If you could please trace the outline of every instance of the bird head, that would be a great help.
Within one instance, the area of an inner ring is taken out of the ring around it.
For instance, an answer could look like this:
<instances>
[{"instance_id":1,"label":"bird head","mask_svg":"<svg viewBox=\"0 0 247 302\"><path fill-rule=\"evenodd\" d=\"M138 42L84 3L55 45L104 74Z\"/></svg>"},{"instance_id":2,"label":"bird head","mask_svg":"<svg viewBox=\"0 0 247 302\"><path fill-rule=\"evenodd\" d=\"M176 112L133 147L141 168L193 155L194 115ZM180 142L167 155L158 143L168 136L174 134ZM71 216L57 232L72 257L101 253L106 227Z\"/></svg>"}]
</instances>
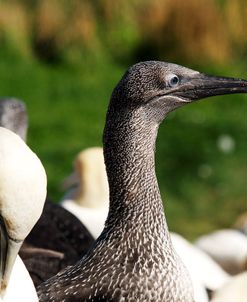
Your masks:
<instances>
[{"instance_id":1,"label":"bird head","mask_svg":"<svg viewBox=\"0 0 247 302\"><path fill-rule=\"evenodd\" d=\"M170 63L155 61L148 61L136 64L129 68L113 92L110 105L114 112L126 110L137 110L141 108L148 118L156 122L161 122L168 113L186 104L211 96L238 93L247 93L247 81L239 79L223 77L212 76L184 67Z\"/></svg>"}]
</instances>

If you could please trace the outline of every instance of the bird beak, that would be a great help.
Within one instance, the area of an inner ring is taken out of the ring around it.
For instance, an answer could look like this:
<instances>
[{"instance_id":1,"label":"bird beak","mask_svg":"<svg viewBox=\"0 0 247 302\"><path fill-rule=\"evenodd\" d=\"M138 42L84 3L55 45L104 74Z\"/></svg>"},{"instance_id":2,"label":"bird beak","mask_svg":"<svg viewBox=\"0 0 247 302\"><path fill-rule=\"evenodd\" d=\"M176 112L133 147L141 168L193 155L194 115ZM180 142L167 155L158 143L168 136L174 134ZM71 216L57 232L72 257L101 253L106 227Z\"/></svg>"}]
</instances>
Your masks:
<instances>
[{"instance_id":1,"label":"bird beak","mask_svg":"<svg viewBox=\"0 0 247 302\"><path fill-rule=\"evenodd\" d=\"M186 101L184 102L189 102L201 99L212 96L228 94L243 93L247 93L247 81L245 80L233 78L223 77L211 76L201 73L191 76L187 81L180 85L181 86L170 93L173 95L178 96Z\"/></svg>"},{"instance_id":2,"label":"bird beak","mask_svg":"<svg viewBox=\"0 0 247 302\"><path fill-rule=\"evenodd\" d=\"M66 190L79 185L79 178L76 172L74 172L68 176L63 180L62 185L62 189L65 190Z\"/></svg>"},{"instance_id":3,"label":"bird beak","mask_svg":"<svg viewBox=\"0 0 247 302\"><path fill-rule=\"evenodd\" d=\"M0 286L0 296L3 297L5 293L12 270L14 264L18 253L22 244L22 241L15 241L9 238L4 221L1 217L0 222L0 242L1 246L0 253L0 278L1 282Z\"/></svg>"}]
</instances>

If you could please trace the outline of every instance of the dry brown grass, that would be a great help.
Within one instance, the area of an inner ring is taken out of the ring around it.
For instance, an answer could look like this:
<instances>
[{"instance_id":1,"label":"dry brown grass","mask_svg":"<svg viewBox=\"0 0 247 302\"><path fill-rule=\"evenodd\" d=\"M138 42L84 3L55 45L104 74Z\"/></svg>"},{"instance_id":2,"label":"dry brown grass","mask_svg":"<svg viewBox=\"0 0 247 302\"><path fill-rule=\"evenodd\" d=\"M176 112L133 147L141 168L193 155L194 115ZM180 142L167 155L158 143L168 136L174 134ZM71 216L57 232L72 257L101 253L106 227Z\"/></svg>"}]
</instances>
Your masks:
<instances>
[{"instance_id":1,"label":"dry brown grass","mask_svg":"<svg viewBox=\"0 0 247 302\"><path fill-rule=\"evenodd\" d=\"M17 48L22 54L26 55L30 53L30 47L29 40L31 32L30 16L24 6L20 3L1 2L0 5L0 43L7 42L13 47Z\"/></svg>"},{"instance_id":2,"label":"dry brown grass","mask_svg":"<svg viewBox=\"0 0 247 302\"><path fill-rule=\"evenodd\" d=\"M95 16L91 5L87 2L78 1L74 1L67 8L67 5L63 4L58 0L48 1L50 0L44 0L39 2L39 4L36 9L36 15L34 20L34 24L36 31L37 39L43 40L47 40L54 39L61 48L74 42L83 42L88 43L95 38L96 29L95 20Z\"/></svg>"},{"instance_id":3,"label":"dry brown grass","mask_svg":"<svg viewBox=\"0 0 247 302\"><path fill-rule=\"evenodd\" d=\"M173 59L180 58L195 61L206 60L219 63L225 63L237 51L235 45L241 49L246 43L247 39L245 31L247 20L247 5L245 0L225 1L224 9L217 5L218 0L136 0L132 1L126 0L100 0L96 1L82 0L67 1L63 0L39 0L35 2L14 0L0 3L0 38L4 36L9 41L15 40L15 44L20 46L22 52L30 52L32 43L38 53L43 51L54 52L54 56L65 53L73 49L77 49L77 51L109 49L112 53L117 52L121 57L121 44L125 55L132 56L137 48L142 50L142 44L153 48L153 54L160 58Z\"/></svg>"},{"instance_id":4,"label":"dry brown grass","mask_svg":"<svg viewBox=\"0 0 247 302\"><path fill-rule=\"evenodd\" d=\"M246 28L247 26L247 4L245 0L241 0L235 1L228 0L226 4L224 13L225 21L225 26L226 26L229 33L229 35L233 43L233 47L235 48L236 47L241 49L242 50L245 46L246 48L247 40Z\"/></svg>"},{"instance_id":5,"label":"dry brown grass","mask_svg":"<svg viewBox=\"0 0 247 302\"><path fill-rule=\"evenodd\" d=\"M209 0L165 0L161 1L155 0L146 2L146 7L141 8L143 13L140 20L141 29L157 44L166 56L167 53L170 57L184 56L190 59L196 59L200 60L205 59L215 61L222 63L230 57L230 50L227 33L224 26L222 15L215 4L215 1Z\"/></svg>"},{"instance_id":6,"label":"dry brown grass","mask_svg":"<svg viewBox=\"0 0 247 302\"><path fill-rule=\"evenodd\" d=\"M59 39L62 34L63 34L62 30L65 24L66 19L65 12L61 6L58 0L54 0L50 1L49 0L45 0L39 2L37 7L35 16L34 21L35 34L37 35L37 39L46 40L46 39L50 39L54 37L58 39Z\"/></svg>"}]
</instances>

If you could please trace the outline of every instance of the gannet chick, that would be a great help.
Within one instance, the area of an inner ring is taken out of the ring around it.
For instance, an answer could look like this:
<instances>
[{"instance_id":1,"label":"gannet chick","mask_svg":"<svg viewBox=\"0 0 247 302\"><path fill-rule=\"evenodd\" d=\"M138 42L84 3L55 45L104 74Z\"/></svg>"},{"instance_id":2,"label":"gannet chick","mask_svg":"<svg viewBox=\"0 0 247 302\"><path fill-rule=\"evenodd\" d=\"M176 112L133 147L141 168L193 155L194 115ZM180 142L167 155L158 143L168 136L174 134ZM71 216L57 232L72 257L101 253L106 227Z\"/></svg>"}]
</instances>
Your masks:
<instances>
[{"instance_id":1,"label":"gannet chick","mask_svg":"<svg viewBox=\"0 0 247 302\"><path fill-rule=\"evenodd\" d=\"M110 200L109 213L103 231L85 257L75 265L64 270L38 287L38 295L41 302L97 301L128 302L134 301L139 302L147 301L152 302L194 302L193 289L188 272L173 248L164 213L163 203L161 198L155 171L155 146L158 129L160 124L170 112L184 105L200 99L214 95L247 92L247 81L238 79L209 76L187 68L166 62L149 61L136 64L127 71L113 91L107 113L103 139L104 149L104 155L110 191Z\"/></svg>"},{"instance_id":2,"label":"gannet chick","mask_svg":"<svg viewBox=\"0 0 247 302\"><path fill-rule=\"evenodd\" d=\"M41 215L46 196L46 174L41 162L38 158L29 148L19 136L7 129L0 127L0 217L1 246L0 269L1 291L1 297L3 298L11 273L17 255L23 241L30 231ZM16 293L19 300L22 293ZM23 296L23 301L26 301Z\"/></svg>"},{"instance_id":3,"label":"gannet chick","mask_svg":"<svg viewBox=\"0 0 247 302\"><path fill-rule=\"evenodd\" d=\"M98 235L102 232L108 211L109 201L107 203L108 191L107 174L106 176L103 154L103 148L96 147L87 149L79 153L74 162L75 171L70 176L65 179L64 184L70 190L65 197L63 204L66 208L76 215L87 227L90 231L95 230L95 223L98 228ZM205 253L190 243L181 236L175 233L171 233L172 242L176 251L185 264L189 272L192 279L195 295L195 301L202 302L209 301L207 295L206 288L214 291L223 285L230 277L226 272ZM102 220L99 219L99 214L101 214ZM99 224L100 220L103 222Z\"/></svg>"},{"instance_id":4,"label":"gannet chick","mask_svg":"<svg viewBox=\"0 0 247 302\"><path fill-rule=\"evenodd\" d=\"M76 157L74 163L74 172L63 181L63 188L70 189L68 192L62 199L61 205L77 217L86 227L95 239L100 235L104 227L109 208L109 190L103 155L103 149L99 147L93 147L81 151Z\"/></svg>"},{"instance_id":5,"label":"gannet chick","mask_svg":"<svg viewBox=\"0 0 247 302\"><path fill-rule=\"evenodd\" d=\"M36 286L58 273L61 270L69 265L75 264L90 248L93 244L94 240L89 232L77 217L58 204L56 204L47 198L44 207L43 212L40 218L25 240L24 244L19 253L25 264ZM47 240L47 234L49 234L49 240Z\"/></svg>"},{"instance_id":6,"label":"gannet chick","mask_svg":"<svg viewBox=\"0 0 247 302\"><path fill-rule=\"evenodd\" d=\"M109 204L109 200L107 203L108 191L107 175L106 175L102 148L96 147L87 149L79 153L74 162L75 171L70 176L65 179L64 186L70 189L63 202L65 207L77 216L87 227L92 232L95 223L99 229L98 235L102 232L107 215ZM205 253L190 243L180 235L171 232L171 238L175 249L179 256L185 264L191 276L194 289L195 298L195 302L205 302L209 300L206 289L214 291L222 286L230 277L222 268ZM97 214L101 214L103 223L99 224L100 221ZM100 212L103 208L105 211ZM101 196L105 196L103 200ZM97 172L99 176L97 178ZM87 194L82 193L87 192Z\"/></svg>"}]
</instances>

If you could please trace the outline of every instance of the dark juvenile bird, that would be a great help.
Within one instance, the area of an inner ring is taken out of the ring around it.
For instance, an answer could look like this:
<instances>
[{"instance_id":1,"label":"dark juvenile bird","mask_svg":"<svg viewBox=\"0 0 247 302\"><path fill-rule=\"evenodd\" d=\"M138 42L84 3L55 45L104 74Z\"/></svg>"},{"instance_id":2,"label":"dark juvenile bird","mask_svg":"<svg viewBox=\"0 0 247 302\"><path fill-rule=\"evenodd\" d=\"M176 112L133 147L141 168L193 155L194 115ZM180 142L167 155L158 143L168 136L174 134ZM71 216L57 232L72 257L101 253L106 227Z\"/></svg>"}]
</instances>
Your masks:
<instances>
[{"instance_id":1,"label":"dark juvenile bird","mask_svg":"<svg viewBox=\"0 0 247 302\"><path fill-rule=\"evenodd\" d=\"M43 212L37 223L26 238L24 246L20 249L20 255L24 262L36 286L58 273L62 269L77 262L90 248L93 244L94 240L89 232L79 220L71 213L59 205L54 203L47 199L45 203Z\"/></svg>"},{"instance_id":2,"label":"dark juvenile bird","mask_svg":"<svg viewBox=\"0 0 247 302\"><path fill-rule=\"evenodd\" d=\"M109 301L190 302L194 301L193 290L187 271L175 252L171 242L155 172L154 152L157 133L159 125L170 112L184 105L209 96L234 93L247 92L247 81L236 79L209 76L187 68L164 62L149 61L134 65L127 71L113 92L111 98L107 114L103 140L105 161L110 190L110 207L108 217L103 231L90 251L76 265L69 267L38 287L38 294L41 302L70 301Z\"/></svg>"}]
</instances>

